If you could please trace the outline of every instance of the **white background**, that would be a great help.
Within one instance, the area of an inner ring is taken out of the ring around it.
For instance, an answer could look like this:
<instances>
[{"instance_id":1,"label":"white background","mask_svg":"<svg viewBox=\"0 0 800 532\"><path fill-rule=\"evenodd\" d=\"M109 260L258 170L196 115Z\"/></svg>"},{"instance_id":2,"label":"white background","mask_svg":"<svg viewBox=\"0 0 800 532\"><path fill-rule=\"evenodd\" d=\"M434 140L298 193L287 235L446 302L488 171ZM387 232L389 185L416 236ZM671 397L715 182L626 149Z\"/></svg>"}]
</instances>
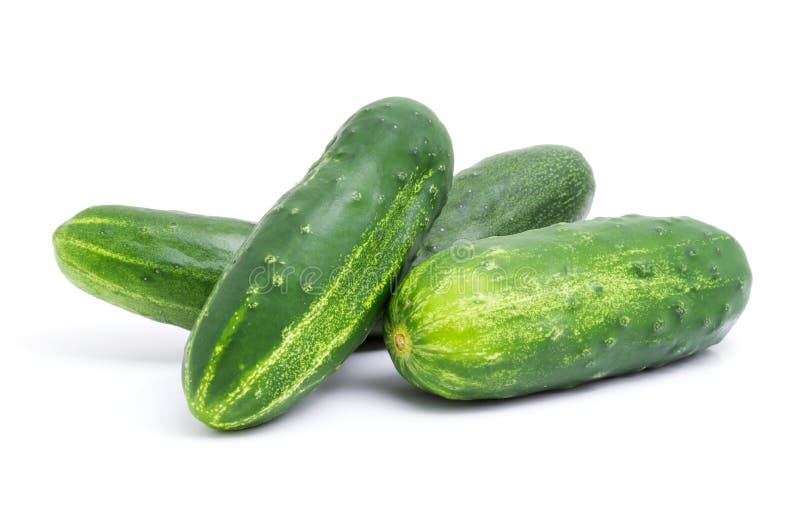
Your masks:
<instances>
[{"instance_id":1,"label":"white background","mask_svg":"<svg viewBox=\"0 0 800 532\"><path fill-rule=\"evenodd\" d=\"M800 135L798 19L791 2L546 2L393 2L269 5L265 2L41 2L29 0L0 3L0 181L2 185L2 362L0 374L0 528L7 530L233 530L362 529L711 530L798 530L798 420L800 360L798 345L797 201ZM361 105L388 95L410 96L431 106L451 131L458 170L496 152L542 143L562 143L579 149L593 166L598 186L592 215L690 215L736 235L748 253L755 279L750 305L724 342L687 361L659 370L555 393L501 402L466 404L448 402L416 391L396 374L385 350L355 353L335 375L288 414L260 428L233 434L215 434L190 416L182 394L179 367L187 332L143 319L85 295L62 278L53 259L49 236L60 222L93 204L124 204L257 219L304 173L342 122Z\"/></svg>"}]
</instances>

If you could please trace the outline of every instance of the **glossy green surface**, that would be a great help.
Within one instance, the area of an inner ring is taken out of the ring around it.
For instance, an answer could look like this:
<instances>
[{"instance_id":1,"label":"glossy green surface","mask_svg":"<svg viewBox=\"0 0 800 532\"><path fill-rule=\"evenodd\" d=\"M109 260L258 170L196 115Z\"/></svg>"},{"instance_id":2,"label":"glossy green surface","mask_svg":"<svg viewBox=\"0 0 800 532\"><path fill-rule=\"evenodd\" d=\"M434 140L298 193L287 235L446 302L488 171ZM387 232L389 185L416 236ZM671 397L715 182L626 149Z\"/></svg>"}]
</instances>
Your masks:
<instances>
[{"instance_id":1,"label":"glossy green surface","mask_svg":"<svg viewBox=\"0 0 800 532\"><path fill-rule=\"evenodd\" d=\"M581 220L588 214L595 191L595 184L591 168L579 152L566 146L542 145L502 153L489 157L453 177L453 185L446 204L432 226L414 260L416 265L433 254L456 244L489 237L513 234L562 222Z\"/></svg>"},{"instance_id":2,"label":"glossy green surface","mask_svg":"<svg viewBox=\"0 0 800 532\"><path fill-rule=\"evenodd\" d=\"M751 273L743 250L731 236L707 224L687 218L652 218L635 215L563 224L518 234L475 241L469 251L457 255L443 251L411 270L390 302L384 324L385 340L397 369L408 381L425 390L450 399L505 398L576 385L588 381L659 366L690 355L722 340L745 307L751 284Z\"/></svg>"},{"instance_id":3,"label":"glossy green surface","mask_svg":"<svg viewBox=\"0 0 800 532\"><path fill-rule=\"evenodd\" d=\"M60 226L52 236L58 266L72 283L91 294L120 307L158 321L190 328L224 267L252 229L253 224L228 218L198 216L174 211L164 211L122 206L97 206L84 210Z\"/></svg>"},{"instance_id":4,"label":"glossy green surface","mask_svg":"<svg viewBox=\"0 0 800 532\"><path fill-rule=\"evenodd\" d=\"M183 368L184 388L190 409L202 422L219 429L237 429L260 424L282 413L332 373L363 340L387 299L390 285L443 205L452 180L452 147L446 130L430 110L411 99L391 98L372 103L351 116L301 182L289 192L265 215L231 261L212 291L192 330L186 349Z\"/></svg>"}]
</instances>

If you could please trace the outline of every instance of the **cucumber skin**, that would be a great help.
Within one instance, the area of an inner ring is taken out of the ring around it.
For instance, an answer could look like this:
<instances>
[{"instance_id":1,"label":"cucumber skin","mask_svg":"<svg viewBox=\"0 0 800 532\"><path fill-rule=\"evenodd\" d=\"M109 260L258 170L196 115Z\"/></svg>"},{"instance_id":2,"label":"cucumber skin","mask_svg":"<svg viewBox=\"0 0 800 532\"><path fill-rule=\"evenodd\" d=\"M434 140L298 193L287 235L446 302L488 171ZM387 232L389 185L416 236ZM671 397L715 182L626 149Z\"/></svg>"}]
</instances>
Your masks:
<instances>
[{"instance_id":1,"label":"cucumber skin","mask_svg":"<svg viewBox=\"0 0 800 532\"><path fill-rule=\"evenodd\" d=\"M57 228L52 237L57 262L64 275L74 284L88 293L125 309L158 321L190 329L223 269L252 229L254 224L229 218L199 216L175 211L165 211L113 205L92 207L81 212Z\"/></svg>"},{"instance_id":2,"label":"cucumber skin","mask_svg":"<svg viewBox=\"0 0 800 532\"><path fill-rule=\"evenodd\" d=\"M688 356L720 342L742 312L750 295L751 273L743 250L729 234L690 218L653 218L631 215L551 226L514 235L475 241L469 257L454 257L446 251L435 255L409 273L390 302L384 324L386 344L397 369L411 384L442 397L463 400L513 397L551 389L572 387L593 380L659 366Z\"/></svg>"},{"instance_id":3,"label":"cucumber skin","mask_svg":"<svg viewBox=\"0 0 800 532\"><path fill-rule=\"evenodd\" d=\"M190 329L223 269L256 225L239 220L125 206L100 206L86 209L59 227L53 236L57 261L67 278L80 288L112 304L158 321ZM426 235L414 260L415 265L437 251L463 241L519 232L560 222L582 219L589 210L595 187L591 169L579 152L566 146L542 145L501 153L487 158L454 176L447 202ZM383 337L381 320L369 335ZM177 267L182 271L171 273Z\"/></svg>"},{"instance_id":4,"label":"cucumber skin","mask_svg":"<svg viewBox=\"0 0 800 532\"><path fill-rule=\"evenodd\" d=\"M582 219L588 214L595 191L595 184L591 168L579 152L569 147L556 145L541 145L497 154L484 159L454 176L453 183L447 202L432 226L413 262L417 265L433 254L457 244L489 237L513 234L562 222L570 222Z\"/></svg>"},{"instance_id":5,"label":"cucumber skin","mask_svg":"<svg viewBox=\"0 0 800 532\"><path fill-rule=\"evenodd\" d=\"M419 103L401 98L388 98L363 107L346 122L306 176L265 215L225 269L201 311L187 343L183 367L184 389L191 412L208 426L229 431L258 425L284 412L340 366L344 359L362 342L387 299L391 284L443 205L452 180L452 149L448 133L432 112Z\"/></svg>"}]
</instances>

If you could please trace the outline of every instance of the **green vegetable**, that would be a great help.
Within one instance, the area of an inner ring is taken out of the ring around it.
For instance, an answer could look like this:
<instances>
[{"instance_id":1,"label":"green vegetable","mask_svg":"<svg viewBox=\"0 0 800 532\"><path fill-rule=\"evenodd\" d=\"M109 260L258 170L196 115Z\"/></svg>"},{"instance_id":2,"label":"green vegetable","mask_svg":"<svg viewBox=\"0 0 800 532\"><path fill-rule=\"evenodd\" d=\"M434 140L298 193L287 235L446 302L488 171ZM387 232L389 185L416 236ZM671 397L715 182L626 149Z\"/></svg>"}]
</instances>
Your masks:
<instances>
[{"instance_id":1,"label":"green vegetable","mask_svg":"<svg viewBox=\"0 0 800 532\"><path fill-rule=\"evenodd\" d=\"M505 398L576 385L596 379L656 367L690 355L722 340L746 306L751 284L750 270L743 250L731 236L707 224L687 218L652 218L633 216L562 224L509 236L489 238L474 242L468 253L440 252L410 271L391 300L384 325L385 339L395 366L406 379L422 389L450 399Z\"/></svg>"},{"instance_id":2,"label":"green vegetable","mask_svg":"<svg viewBox=\"0 0 800 532\"><path fill-rule=\"evenodd\" d=\"M212 291L192 330L186 349L183 372L184 388L190 409L202 422L219 429L238 429L260 424L281 414L330 375L363 340L386 300L391 284L443 205L452 180L452 148L446 129L429 109L411 100L390 97L358 110L343 126L301 183L288 192L262 219L233 258Z\"/></svg>"},{"instance_id":3,"label":"green vegetable","mask_svg":"<svg viewBox=\"0 0 800 532\"><path fill-rule=\"evenodd\" d=\"M253 228L253 224L228 218L206 217L177 212L118 206L100 206L86 209L59 227L52 236L59 267L70 281L88 293L126 309L158 321L191 328L199 311L226 264Z\"/></svg>"},{"instance_id":4,"label":"green vegetable","mask_svg":"<svg viewBox=\"0 0 800 532\"><path fill-rule=\"evenodd\" d=\"M588 214L595 190L595 185L591 168L579 152L569 147L553 145L542 145L502 153L489 157L453 177L453 185L444 208L432 226L414 260L416 265L433 254L453 245L488 237L513 234L562 222L581 220Z\"/></svg>"},{"instance_id":5,"label":"green vegetable","mask_svg":"<svg viewBox=\"0 0 800 532\"><path fill-rule=\"evenodd\" d=\"M86 209L61 226L53 236L58 261L67 277L80 288L115 305L157 320L190 329L224 267L255 225L237 220L121 206L103 206ZM425 238L414 262L418 263L434 252L464 241L519 232L529 229L583 218L590 207L594 190L594 183L590 167L578 152L568 147L544 145L506 152L488 158L454 176L448 200ZM375 330L382 337L381 323Z\"/></svg>"}]
</instances>

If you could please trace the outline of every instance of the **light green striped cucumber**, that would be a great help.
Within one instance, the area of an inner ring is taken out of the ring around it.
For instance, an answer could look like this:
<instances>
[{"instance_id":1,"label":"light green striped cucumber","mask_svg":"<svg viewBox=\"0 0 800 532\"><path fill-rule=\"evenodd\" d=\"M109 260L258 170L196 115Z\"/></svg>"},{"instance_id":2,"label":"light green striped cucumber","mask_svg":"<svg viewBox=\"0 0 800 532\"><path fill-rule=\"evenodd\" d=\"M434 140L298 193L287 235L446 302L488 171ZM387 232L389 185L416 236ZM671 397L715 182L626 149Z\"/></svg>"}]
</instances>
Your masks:
<instances>
[{"instance_id":1,"label":"light green striped cucumber","mask_svg":"<svg viewBox=\"0 0 800 532\"><path fill-rule=\"evenodd\" d=\"M226 218L202 216L173 211L164 211L122 206L97 206L84 210L60 226L52 235L57 262L62 272L74 285L99 298L152 319L190 329L223 269L254 227L252 223Z\"/></svg>"},{"instance_id":2,"label":"light green striped cucumber","mask_svg":"<svg viewBox=\"0 0 800 532\"><path fill-rule=\"evenodd\" d=\"M443 205L452 180L452 148L447 131L431 111L415 101L390 97L362 108L347 121L302 181L280 199L258 224L221 275L198 318L187 343L183 367L184 389L192 414L209 426L219 429L239 429L263 423L284 412L339 367L346 357L362 342L387 299L391 284Z\"/></svg>"},{"instance_id":3,"label":"light green striped cucumber","mask_svg":"<svg viewBox=\"0 0 800 532\"><path fill-rule=\"evenodd\" d=\"M410 271L389 303L385 323L385 340L395 366L407 380L422 389L450 399L505 398L576 385L588 381L655 367L686 357L721 341L746 306L751 284L751 273L743 250L730 235L707 224L687 218L650 218L633 215L557 225L509 236L489 238L474 242L468 254L438 253Z\"/></svg>"},{"instance_id":4,"label":"light green striped cucumber","mask_svg":"<svg viewBox=\"0 0 800 532\"><path fill-rule=\"evenodd\" d=\"M60 226L52 236L58 262L68 279L87 292L118 306L156 320L190 329L222 270L255 225L238 220L123 206L100 206L84 210ZM566 146L542 145L506 152L489 157L455 175L447 202L425 238L413 262L418 263L437 251L468 240L514 233L555 223L582 219L590 207L594 191L594 182L591 169L579 152ZM382 338L382 326L380 321L374 330Z\"/></svg>"}]
</instances>

